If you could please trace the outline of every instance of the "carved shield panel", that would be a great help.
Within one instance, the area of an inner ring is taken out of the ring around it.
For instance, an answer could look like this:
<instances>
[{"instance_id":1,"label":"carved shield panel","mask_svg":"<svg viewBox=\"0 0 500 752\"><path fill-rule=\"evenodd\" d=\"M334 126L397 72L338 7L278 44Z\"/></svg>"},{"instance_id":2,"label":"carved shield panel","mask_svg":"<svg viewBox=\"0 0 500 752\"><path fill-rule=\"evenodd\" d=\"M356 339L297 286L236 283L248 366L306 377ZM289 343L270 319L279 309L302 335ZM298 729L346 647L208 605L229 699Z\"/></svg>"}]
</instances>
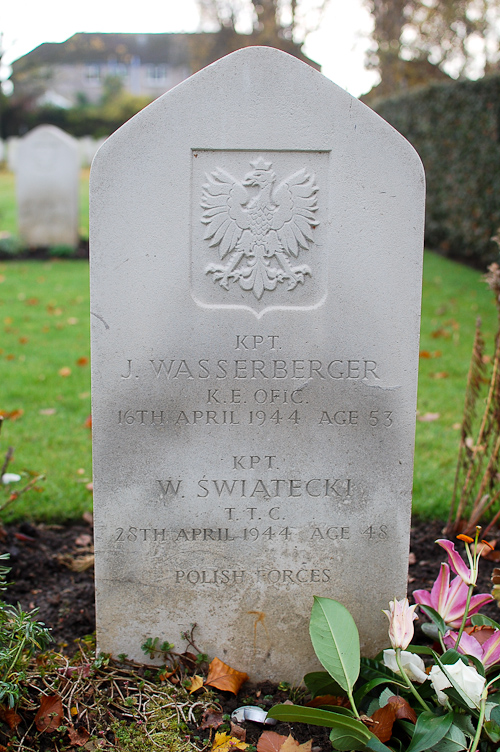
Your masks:
<instances>
[{"instance_id":1,"label":"carved shield panel","mask_svg":"<svg viewBox=\"0 0 500 752\"><path fill-rule=\"evenodd\" d=\"M267 310L295 308L310 309L318 306L325 299L327 287L325 253L327 203L326 178L329 153L324 151L252 151L192 150L192 206L191 281L193 297L203 307L241 307L249 309L260 318Z\"/></svg>"}]
</instances>

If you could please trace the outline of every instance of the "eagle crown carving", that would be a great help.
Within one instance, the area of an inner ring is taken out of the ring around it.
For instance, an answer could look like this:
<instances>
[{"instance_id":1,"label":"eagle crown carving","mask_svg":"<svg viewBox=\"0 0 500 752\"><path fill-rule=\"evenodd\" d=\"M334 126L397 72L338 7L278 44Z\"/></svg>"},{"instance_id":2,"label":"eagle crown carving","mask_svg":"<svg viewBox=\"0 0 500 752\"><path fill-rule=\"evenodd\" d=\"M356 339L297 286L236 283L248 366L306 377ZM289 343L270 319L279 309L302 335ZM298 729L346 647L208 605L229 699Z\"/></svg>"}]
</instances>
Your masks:
<instances>
[{"instance_id":1,"label":"eagle crown carving","mask_svg":"<svg viewBox=\"0 0 500 752\"><path fill-rule=\"evenodd\" d=\"M220 167L205 175L207 182L203 185L201 205L203 212L201 221L206 227L204 237L211 249L218 249L221 264L209 264L205 270L224 290L229 290L230 283L237 284L245 291L251 291L259 301L265 292L275 290L279 284L286 283L289 291L304 283L307 276L312 276L308 265L292 266L292 259L297 258L301 250L309 250L313 240L313 230L319 223L316 217L318 188L315 182L315 175L303 168L292 174L276 186L277 177L270 162L260 157L250 162L251 170L240 181Z\"/></svg>"}]
</instances>

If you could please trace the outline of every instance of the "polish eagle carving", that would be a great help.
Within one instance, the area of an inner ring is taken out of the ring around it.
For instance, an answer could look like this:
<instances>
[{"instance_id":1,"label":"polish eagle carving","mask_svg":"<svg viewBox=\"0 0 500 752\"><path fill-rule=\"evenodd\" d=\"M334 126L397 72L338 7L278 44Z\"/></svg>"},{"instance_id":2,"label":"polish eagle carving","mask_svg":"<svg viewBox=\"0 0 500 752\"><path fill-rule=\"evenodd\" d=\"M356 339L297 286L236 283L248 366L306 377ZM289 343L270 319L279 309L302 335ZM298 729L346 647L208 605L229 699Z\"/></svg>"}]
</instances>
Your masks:
<instances>
[{"instance_id":1,"label":"polish eagle carving","mask_svg":"<svg viewBox=\"0 0 500 752\"><path fill-rule=\"evenodd\" d=\"M207 181L203 186L201 205L203 212L201 221L206 226L204 238L212 249L218 249L221 264L209 264L206 270L222 288L229 290L230 282L239 284L244 291L251 291L259 301L266 291L274 291L279 284L286 283L288 290L292 290L299 284L304 284L306 276L311 276L311 269L306 264L293 266L291 262L298 257L300 250L309 250L313 240L313 230L319 223L316 217L318 188L315 183L315 176L302 168L276 185L276 174L272 169L272 163L259 157L250 163L252 170L240 181L219 167L206 176Z\"/></svg>"}]
</instances>

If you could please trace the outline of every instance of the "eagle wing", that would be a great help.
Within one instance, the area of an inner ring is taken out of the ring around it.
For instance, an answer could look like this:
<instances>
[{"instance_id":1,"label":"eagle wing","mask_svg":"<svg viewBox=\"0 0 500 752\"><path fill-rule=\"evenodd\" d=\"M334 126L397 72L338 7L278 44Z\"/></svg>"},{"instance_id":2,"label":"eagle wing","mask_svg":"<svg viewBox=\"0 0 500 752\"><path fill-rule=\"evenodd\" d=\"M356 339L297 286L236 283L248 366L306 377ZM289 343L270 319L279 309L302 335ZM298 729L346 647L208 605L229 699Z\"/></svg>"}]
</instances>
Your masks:
<instances>
[{"instance_id":1,"label":"eagle wing","mask_svg":"<svg viewBox=\"0 0 500 752\"><path fill-rule=\"evenodd\" d=\"M213 248L218 247L221 260L230 252L234 250L244 230L250 228L250 218L244 206L248 201L249 195L243 184L221 168L218 168L206 176L207 181L203 186L201 205L203 212L201 221L206 227L204 239L209 241L209 246Z\"/></svg>"},{"instance_id":2,"label":"eagle wing","mask_svg":"<svg viewBox=\"0 0 500 752\"><path fill-rule=\"evenodd\" d=\"M313 240L312 231L319 223L315 215L317 208L317 187L314 174L307 173L305 169L301 169L284 180L278 185L274 193L273 199L277 207L273 214L272 227L277 233L285 252L297 257L301 248L308 250L310 244Z\"/></svg>"}]
</instances>

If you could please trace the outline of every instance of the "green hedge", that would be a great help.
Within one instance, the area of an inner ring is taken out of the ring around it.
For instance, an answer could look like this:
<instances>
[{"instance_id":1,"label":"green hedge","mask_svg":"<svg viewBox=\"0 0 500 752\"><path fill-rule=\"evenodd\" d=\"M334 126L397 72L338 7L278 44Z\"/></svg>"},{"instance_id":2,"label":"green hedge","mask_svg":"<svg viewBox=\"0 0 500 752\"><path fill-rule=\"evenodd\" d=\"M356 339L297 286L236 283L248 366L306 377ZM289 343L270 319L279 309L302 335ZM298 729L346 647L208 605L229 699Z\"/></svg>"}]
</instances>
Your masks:
<instances>
[{"instance_id":1,"label":"green hedge","mask_svg":"<svg viewBox=\"0 0 500 752\"><path fill-rule=\"evenodd\" d=\"M498 247L491 240L500 226L500 74L495 74L480 80L436 84L390 99L376 100L369 105L408 139L420 155L426 171L427 189L426 244L448 256L466 261L483 268L494 260L498 260Z\"/></svg>"}]
</instances>

